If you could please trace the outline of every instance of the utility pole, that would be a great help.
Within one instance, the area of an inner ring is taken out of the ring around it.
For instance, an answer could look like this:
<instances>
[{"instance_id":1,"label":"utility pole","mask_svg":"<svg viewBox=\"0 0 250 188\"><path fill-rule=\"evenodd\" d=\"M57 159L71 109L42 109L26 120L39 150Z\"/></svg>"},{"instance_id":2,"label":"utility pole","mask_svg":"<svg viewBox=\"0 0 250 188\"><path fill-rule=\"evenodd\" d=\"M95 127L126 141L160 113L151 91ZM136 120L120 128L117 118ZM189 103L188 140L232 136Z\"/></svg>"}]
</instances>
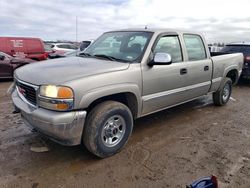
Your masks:
<instances>
[{"instance_id":1,"label":"utility pole","mask_svg":"<svg viewBox=\"0 0 250 188\"><path fill-rule=\"evenodd\" d=\"M76 42L78 42L78 17L76 15L76 29L75 27L76 31Z\"/></svg>"}]
</instances>

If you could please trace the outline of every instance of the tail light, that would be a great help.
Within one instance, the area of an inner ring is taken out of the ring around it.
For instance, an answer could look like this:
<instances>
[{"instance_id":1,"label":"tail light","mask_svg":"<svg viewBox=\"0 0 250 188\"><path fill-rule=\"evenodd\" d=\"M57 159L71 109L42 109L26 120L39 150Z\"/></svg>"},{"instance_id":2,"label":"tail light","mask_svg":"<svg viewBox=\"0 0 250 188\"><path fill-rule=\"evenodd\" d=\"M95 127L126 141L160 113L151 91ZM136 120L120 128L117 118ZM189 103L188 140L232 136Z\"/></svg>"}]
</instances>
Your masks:
<instances>
[{"instance_id":1,"label":"tail light","mask_svg":"<svg viewBox=\"0 0 250 188\"><path fill-rule=\"evenodd\" d=\"M250 56L246 56L246 60L249 61L250 61Z\"/></svg>"},{"instance_id":2,"label":"tail light","mask_svg":"<svg viewBox=\"0 0 250 188\"><path fill-rule=\"evenodd\" d=\"M48 57L48 53L46 51L44 54L44 59L47 59Z\"/></svg>"}]
</instances>

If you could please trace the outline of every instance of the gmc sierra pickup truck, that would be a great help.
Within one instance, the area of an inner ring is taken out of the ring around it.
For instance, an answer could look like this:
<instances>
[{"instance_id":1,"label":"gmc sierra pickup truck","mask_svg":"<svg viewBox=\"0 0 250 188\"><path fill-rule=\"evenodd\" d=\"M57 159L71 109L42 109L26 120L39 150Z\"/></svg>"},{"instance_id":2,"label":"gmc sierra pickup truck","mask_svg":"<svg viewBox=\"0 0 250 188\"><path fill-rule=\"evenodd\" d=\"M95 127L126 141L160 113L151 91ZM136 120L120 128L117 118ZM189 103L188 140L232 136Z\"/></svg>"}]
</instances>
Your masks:
<instances>
[{"instance_id":1,"label":"gmc sierra pickup truck","mask_svg":"<svg viewBox=\"0 0 250 188\"><path fill-rule=\"evenodd\" d=\"M211 57L206 43L202 35L194 33L169 30L145 29L131 29L107 32L102 35L82 53L77 57L72 57L52 60L48 60L40 64L33 64L22 67L15 71L14 91L12 93L12 98L16 111L21 113L24 122L50 138L64 145L77 145L83 143L90 152L102 158L110 156L120 151L127 141L132 131L134 119L168 108L172 107L211 93L215 104L221 106L227 103L231 95L232 85L237 82L242 70L244 56L240 53Z\"/></svg>"}]
</instances>

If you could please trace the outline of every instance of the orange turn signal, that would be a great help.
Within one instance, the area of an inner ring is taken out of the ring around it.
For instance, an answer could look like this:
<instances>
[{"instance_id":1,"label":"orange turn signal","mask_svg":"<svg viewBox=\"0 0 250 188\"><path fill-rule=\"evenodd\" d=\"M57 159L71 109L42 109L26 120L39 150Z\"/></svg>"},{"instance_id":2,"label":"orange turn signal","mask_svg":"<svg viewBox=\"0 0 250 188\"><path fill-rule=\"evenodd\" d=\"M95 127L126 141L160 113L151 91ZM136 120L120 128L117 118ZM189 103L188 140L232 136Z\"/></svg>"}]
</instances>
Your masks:
<instances>
[{"instance_id":1,"label":"orange turn signal","mask_svg":"<svg viewBox=\"0 0 250 188\"><path fill-rule=\"evenodd\" d=\"M70 99L73 98L73 93L71 89L66 87L59 87L57 95L58 98L66 99Z\"/></svg>"},{"instance_id":2,"label":"orange turn signal","mask_svg":"<svg viewBox=\"0 0 250 188\"><path fill-rule=\"evenodd\" d=\"M61 104L57 104L57 109L60 110L67 110L69 108L68 104L63 103Z\"/></svg>"}]
</instances>

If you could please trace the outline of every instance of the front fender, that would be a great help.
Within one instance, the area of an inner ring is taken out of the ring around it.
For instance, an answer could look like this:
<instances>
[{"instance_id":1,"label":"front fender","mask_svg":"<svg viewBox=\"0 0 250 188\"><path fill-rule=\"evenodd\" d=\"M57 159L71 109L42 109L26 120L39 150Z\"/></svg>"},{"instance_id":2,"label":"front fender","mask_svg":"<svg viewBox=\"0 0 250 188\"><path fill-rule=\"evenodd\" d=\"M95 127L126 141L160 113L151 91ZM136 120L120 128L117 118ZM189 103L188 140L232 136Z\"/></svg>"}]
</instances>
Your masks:
<instances>
[{"instance_id":1,"label":"front fender","mask_svg":"<svg viewBox=\"0 0 250 188\"><path fill-rule=\"evenodd\" d=\"M98 99L112 95L122 93L131 93L135 95L137 101L137 105L138 109L137 108L138 115L140 115L142 106L141 96L141 92L139 88L136 84L130 83L126 83L122 84L118 84L103 86L89 91L81 97L80 103L78 107L78 108L85 109L89 107L89 105Z\"/></svg>"}]
</instances>

